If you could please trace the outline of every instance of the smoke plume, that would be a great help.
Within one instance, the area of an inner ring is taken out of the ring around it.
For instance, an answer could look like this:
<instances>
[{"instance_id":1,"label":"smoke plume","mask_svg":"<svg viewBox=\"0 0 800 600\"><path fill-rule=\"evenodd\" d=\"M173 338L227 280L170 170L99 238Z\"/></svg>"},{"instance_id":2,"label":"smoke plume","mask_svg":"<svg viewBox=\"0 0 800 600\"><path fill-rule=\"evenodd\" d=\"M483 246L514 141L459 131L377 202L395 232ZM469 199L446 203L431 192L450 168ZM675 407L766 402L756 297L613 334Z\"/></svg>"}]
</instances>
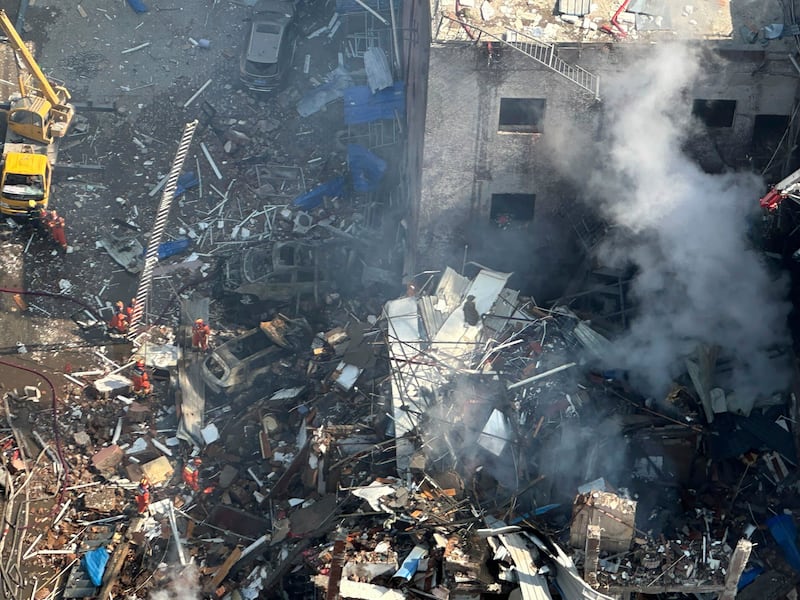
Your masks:
<instances>
[{"instance_id":1,"label":"smoke plume","mask_svg":"<svg viewBox=\"0 0 800 600\"><path fill-rule=\"evenodd\" d=\"M691 88L701 74L698 54L681 44L657 47L650 56L631 65L616 81L606 82L603 111L605 138L597 154L603 162L592 171L589 193L600 197L603 214L625 234L607 240L600 248L601 263L617 265L634 264L637 274L632 286L638 313L617 346L616 366L625 366L646 386L644 390L660 396L672 378L684 370L683 359L700 343L719 346L732 361L732 380L725 386L747 395L773 391L785 385L788 376L767 355L771 348L788 343L786 282L770 274L761 255L747 242L748 220L756 214L764 183L752 174L730 172L722 174L706 174L681 150L688 138L702 127L691 117Z\"/></svg>"},{"instance_id":2,"label":"smoke plume","mask_svg":"<svg viewBox=\"0 0 800 600\"><path fill-rule=\"evenodd\" d=\"M197 567L192 563L183 568L171 569L168 581L159 589L153 590L150 595L150 600L198 600L203 597L200 587L199 580L199 573Z\"/></svg>"}]
</instances>

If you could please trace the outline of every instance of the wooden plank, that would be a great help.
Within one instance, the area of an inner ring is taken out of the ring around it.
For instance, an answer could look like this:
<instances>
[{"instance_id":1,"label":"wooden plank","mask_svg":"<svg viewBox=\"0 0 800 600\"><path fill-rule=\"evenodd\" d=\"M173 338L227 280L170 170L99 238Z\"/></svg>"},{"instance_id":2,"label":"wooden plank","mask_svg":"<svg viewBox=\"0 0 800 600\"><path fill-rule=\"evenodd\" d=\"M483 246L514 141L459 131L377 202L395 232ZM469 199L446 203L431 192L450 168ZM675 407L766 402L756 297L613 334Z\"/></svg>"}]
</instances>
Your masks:
<instances>
[{"instance_id":1,"label":"wooden plank","mask_svg":"<svg viewBox=\"0 0 800 600\"><path fill-rule=\"evenodd\" d=\"M105 572L103 579L103 585L97 597L100 600L107 600L110 596L111 591L117 582L117 578L127 556L130 545L130 541L126 541L117 546L110 560Z\"/></svg>"},{"instance_id":2,"label":"wooden plank","mask_svg":"<svg viewBox=\"0 0 800 600\"><path fill-rule=\"evenodd\" d=\"M241 548L236 547L228 556L221 566L217 570L210 582L205 587L205 592L208 594L214 594L214 592L222 582L228 575L231 569L241 556L242 552Z\"/></svg>"}]
</instances>

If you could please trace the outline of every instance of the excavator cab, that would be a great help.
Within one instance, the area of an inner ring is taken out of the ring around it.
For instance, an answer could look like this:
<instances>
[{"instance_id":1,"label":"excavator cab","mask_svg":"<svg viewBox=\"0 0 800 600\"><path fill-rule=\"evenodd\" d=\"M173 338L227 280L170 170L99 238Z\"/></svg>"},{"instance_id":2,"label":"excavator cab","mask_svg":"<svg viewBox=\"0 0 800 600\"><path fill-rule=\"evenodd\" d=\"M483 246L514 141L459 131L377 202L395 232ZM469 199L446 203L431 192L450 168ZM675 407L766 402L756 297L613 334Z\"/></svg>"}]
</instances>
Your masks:
<instances>
[{"instance_id":1,"label":"excavator cab","mask_svg":"<svg viewBox=\"0 0 800 600\"><path fill-rule=\"evenodd\" d=\"M7 119L8 126L14 134L32 140L45 144L53 143L54 139L63 137L66 133L74 115L74 107L66 102L69 98L68 92L62 87L58 86L54 88L59 97L65 97L65 101L58 105L54 105L30 86L26 86L27 94L11 99Z\"/></svg>"},{"instance_id":2,"label":"excavator cab","mask_svg":"<svg viewBox=\"0 0 800 600\"><path fill-rule=\"evenodd\" d=\"M20 75L18 80L19 94L10 100L11 105L8 114L8 127L16 135L44 144L52 144L55 138L64 137L74 117L74 107L69 102L72 97L65 87L49 80L44 74L9 19L5 11L0 8L0 28L6 35L9 43L14 50L18 60L26 67L27 72Z\"/></svg>"}]
</instances>

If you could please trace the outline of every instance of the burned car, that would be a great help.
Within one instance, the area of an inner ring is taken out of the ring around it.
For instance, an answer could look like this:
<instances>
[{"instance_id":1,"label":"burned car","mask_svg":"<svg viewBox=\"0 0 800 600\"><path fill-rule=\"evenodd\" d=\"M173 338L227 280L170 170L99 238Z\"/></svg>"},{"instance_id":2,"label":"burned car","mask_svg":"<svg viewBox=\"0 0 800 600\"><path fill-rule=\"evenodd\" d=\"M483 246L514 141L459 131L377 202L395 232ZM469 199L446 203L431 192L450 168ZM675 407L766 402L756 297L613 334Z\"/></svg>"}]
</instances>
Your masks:
<instances>
[{"instance_id":1,"label":"burned car","mask_svg":"<svg viewBox=\"0 0 800 600\"><path fill-rule=\"evenodd\" d=\"M251 248L241 253L237 253L228 258L223 266L222 281L223 292L238 294L244 303L259 301L287 302L297 297L324 293L334 288L332 277L336 268L345 268L349 255L341 243L314 244L297 241L284 241Z\"/></svg>"},{"instance_id":2,"label":"burned car","mask_svg":"<svg viewBox=\"0 0 800 600\"><path fill-rule=\"evenodd\" d=\"M240 79L244 86L254 91L271 91L279 87L291 66L293 61L297 42L296 15L294 3L280 0L263 0L254 7L240 57Z\"/></svg>"},{"instance_id":3,"label":"burned car","mask_svg":"<svg viewBox=\"0 0 800 600\"><path fill-rule=\"evenodd\" d=\"M203 379L210 389L216 393L225 392L233 393L244 387L250 386L255 378L270 371L273 363L301 347L305 347L311 334L310 328L305 319L290 319L279 314L274 320L261 322L257 328L253 328L215 348L203 361L201 371Z\"/></svg>"}]
</instances>

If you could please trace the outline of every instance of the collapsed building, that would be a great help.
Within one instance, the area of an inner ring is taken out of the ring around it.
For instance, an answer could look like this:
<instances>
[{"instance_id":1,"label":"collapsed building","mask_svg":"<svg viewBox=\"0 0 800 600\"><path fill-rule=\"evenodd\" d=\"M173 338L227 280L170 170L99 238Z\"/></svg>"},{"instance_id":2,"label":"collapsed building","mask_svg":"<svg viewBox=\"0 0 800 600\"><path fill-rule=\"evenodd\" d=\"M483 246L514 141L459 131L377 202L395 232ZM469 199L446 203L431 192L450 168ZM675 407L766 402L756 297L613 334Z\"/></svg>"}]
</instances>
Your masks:
<instances>
[{"instance_id":1,"label":"collapsed building","mask_svg":"<svg viewBox=\"0 0 800 600\"><path fill-rule=\"evenodd\" d=\"M139 597L163 589L219 598L622 598L662 596L781 598L792 594L800 573L794 519L797 473L796 395L784 385L765 393L733 384L749 377L739 347L721 347L693 337L660 395L620 359L620 341L645 306L633 283L643 266L597 264L595 250L609 239L609 218L565 201L583 190L547 161L567 121L592 134L602 128L604 82L638 46L609 43L587 3L559 2L557 19L549 6L459 2L454 5L341 1L307 27L306 39L337 39L338 66L279 101L279 110L309 118L341 99L344 124L333 159L313 155L303 167L265 162L255 149L245 160L236 148L259 146L239 131L218 132L221 120L211 110L200 127L212 149L238 159L222 163L203 145L203 169L229 187L185 180L180 193L161 175L147 193L178 201L181 242L197 251L186 260L165 256L155 272L171 289L158 289L143 310L164 303L163 315L143 312L130 357L111 344L89 355L90 369L62 368L63 389L41 382L6 393L6 519L14 533L0 545L2 589L23 588L36 598ZM793 124L797 68L784 50L794 36L743 39L739 13L682 7L679 28L727 37L691 90L693 113L705 126L690 142L692 154L709 172L734 165L765 120L774 130L759 142L759 162L783 147L782 128ZM139 275L162 248L151 239L144 259L136 209L120 229L97 232L102 247L126 272ZM673 34L667 7L634 5L612 29L651 42ZM147 399L133 397L129 367L139 358L152 370L157 394ZM218 326L208 355L191 351L190 326L199 317ZM111 307L98 284L99 317L83 310L75 321L91 342ZM132 500L143 477L152 485L148 510L133 512ZM769 344L768 366L786 362L788 348ZM264 140L282 127L277 117L257 127ZM231 173L251 182L243 193ZM311 134L304 126L292 135L303 141ZM216 270L205 259L223 254ZM72 182L83 194L101 193Z\"/></svg>"}]
</instances>

